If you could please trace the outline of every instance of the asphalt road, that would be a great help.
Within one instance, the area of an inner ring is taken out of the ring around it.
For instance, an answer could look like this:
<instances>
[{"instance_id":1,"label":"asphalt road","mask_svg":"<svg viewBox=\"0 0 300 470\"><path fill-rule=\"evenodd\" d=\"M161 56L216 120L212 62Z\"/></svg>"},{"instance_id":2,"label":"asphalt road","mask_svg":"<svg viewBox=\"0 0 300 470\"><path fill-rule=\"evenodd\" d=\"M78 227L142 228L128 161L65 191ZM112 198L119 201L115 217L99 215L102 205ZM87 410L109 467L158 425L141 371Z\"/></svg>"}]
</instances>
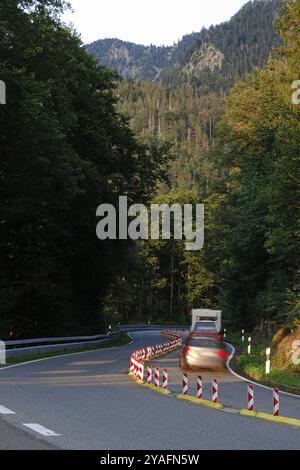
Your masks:
<instances>
[{"instance_id":1,"label":"asphalt road","mask_svg":"<svg viewBox=\"0 0 300 470\"><path fill-rule=\"evenodd\" d=\"M133 333L134 343L128 346L53 358L29 364L0 370L0 449L75 449L120 450L140 449L147 450L258 449L300 449L300 428L245 417L234 413L206 408L156 393L130 381L127 374L131 352L139 347L169 341L154 331ZM243 382L226 374L219 377L222 384L221 398L230 406L231 400L240 399L245 407ZM177 352L164 358L158 362L170 369L170 389L180 387L180 372L177 367ZM292 404L299 411L300 399L286 398L294 400ZM16 414L2 414L10 412Z\"/></svg>"},{"instance_id":2,"label":"asphalt road","mask_svg":"<svg viewBox=\"0 0 300 470\"><path fill-rule=\"evenodd\" d=\"M203 398L211 401L211 384L213 378L218 380L219 384L219 401L226 407L238 410L247 409L247 382L236 376L228 370L222 372L204 371L198 372L188 371L189 389L189 394L196 396L197 375L201 375L203 380ZM182 371L179 367L179 353L177 351L165 357L160 358L152 363L153 367L167 368L169 377L169 388L173 391L178 394L182 392ZM270 388L257 385L254 388L254 402L256 411L260 411L273 414L273 392ZM280 413L282 416L300 419L300 398L292 395L280 392ZM231 347L227 347L228 352L232 353L233 351Z\"/></svg>"}]
</instances>

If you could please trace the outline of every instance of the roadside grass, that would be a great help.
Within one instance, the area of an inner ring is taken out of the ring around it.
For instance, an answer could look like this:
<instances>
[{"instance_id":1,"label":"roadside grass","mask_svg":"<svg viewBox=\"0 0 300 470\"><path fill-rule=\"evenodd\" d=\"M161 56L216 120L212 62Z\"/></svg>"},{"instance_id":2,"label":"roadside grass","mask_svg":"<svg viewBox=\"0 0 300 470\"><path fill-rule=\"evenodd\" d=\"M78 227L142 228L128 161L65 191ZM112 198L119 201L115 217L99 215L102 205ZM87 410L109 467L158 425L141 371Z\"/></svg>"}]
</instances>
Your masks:
<instances>
[{"instance_id":1,"label":"roadside grass","mask_svg":"<svg viewBox=\"0 0 300 470\"><path fill-rule=\"evenodd\" d=\"M101 349L124 346L130 343L131 339L126 332L121 332L120 337L115 341L96 346L86 347L85 348L63 349L54 352L36 353L28 354L16 357L8 358L7 361L7 365L11 365L25 362L28 362L40 359L60 356L83 352L91 351L95 351Z\"/></svg>"},{"instance_id":2,"label":"roadside grass","mask_svg":"<svg viewBox=\"0 0 300 470\"><path fill-rule=\"evenodd\" d=\"M271 370L270 374L265 374L266 348L272 346L272 337L259 339L252 338L251 349L251 354L249 355L247 351L248 341L248 335L245 335L245 342L243 343L239 334L231 334L225 339L236 347L237 354L235 359L237 368L246 376L255 381L274 387L294 393L300 393L300 371L299 367L279 368L276 364L276 360L273 359L271 354Z\"/></svg>"}]
</instances>

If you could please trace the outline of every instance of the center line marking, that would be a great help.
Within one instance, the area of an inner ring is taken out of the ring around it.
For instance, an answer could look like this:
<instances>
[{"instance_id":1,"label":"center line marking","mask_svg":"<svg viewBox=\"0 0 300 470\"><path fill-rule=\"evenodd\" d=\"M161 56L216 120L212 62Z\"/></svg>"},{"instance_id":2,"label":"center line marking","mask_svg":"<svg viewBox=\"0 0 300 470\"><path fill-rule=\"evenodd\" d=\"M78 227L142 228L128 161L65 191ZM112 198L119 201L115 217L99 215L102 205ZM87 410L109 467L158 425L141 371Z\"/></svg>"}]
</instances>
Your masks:
<instances>
[{"instance_id":1,"label":"center line marking","mask_svg":"<svg viewBox=\"0 0 300 470\"><path fill-rule=\"evenodd\" d=\"M7 415L14 415L17 414L13 411L5 407L0 405L0 414Z\"/></svg>"},{"instance_id":2,"label":"center line marking","mask_svg":"<svg viewBox=\"0 0 300 470\"><path fill-rule=\"evenodd\" d=\"M51 437L60 436L60 434L55 433L55 432L48 429L41 425L34 423L23 423L23 425L36 432L44 436Z\"/></svg>"}]
</instances>

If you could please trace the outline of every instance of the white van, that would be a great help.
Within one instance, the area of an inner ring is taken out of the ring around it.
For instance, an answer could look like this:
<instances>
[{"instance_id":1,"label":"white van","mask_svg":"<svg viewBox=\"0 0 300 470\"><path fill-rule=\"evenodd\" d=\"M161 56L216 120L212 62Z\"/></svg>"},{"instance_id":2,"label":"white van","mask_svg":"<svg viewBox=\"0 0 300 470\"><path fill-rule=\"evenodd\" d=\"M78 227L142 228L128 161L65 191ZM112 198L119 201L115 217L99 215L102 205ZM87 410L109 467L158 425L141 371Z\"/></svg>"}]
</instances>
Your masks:
<instances>
[{"instance_id":1,"label":"white van","mask_svg":"<svg viewBox=\"0 0 300 470\"><path fill-rule=\"evenodd\" d=\"M222 318L222 311L218 310L202 309L193 309L191 313L192 318L192 322L191 331L193 331L194 327L197 322L205 321L210 322L215 322L218 334L219 333L221 332L222 324L221 322Z\"/></svg>"}]
</instances>

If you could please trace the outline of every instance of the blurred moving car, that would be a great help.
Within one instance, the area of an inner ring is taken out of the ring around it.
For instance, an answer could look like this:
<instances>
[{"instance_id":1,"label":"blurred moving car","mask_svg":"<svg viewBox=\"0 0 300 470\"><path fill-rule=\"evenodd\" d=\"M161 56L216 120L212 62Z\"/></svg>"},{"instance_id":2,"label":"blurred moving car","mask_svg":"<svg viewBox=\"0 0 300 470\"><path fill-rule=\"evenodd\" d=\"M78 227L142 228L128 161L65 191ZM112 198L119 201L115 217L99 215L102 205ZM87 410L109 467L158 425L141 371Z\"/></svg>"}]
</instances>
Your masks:
<instances>
[{"instance_id":1,"label":"blurred moving car","mask_svg":"<svg viewBox=\"0 0 300 470\"><path fill-rule=\"evenodd\" d=\"M191 333L180 350L180 355L179 364L182 369L200 369L205 368L209 369L222 370L226 367L226 362L229 356L229 355L225 350L222 341L210 335Z\"/></svg>"}]
</instances>

